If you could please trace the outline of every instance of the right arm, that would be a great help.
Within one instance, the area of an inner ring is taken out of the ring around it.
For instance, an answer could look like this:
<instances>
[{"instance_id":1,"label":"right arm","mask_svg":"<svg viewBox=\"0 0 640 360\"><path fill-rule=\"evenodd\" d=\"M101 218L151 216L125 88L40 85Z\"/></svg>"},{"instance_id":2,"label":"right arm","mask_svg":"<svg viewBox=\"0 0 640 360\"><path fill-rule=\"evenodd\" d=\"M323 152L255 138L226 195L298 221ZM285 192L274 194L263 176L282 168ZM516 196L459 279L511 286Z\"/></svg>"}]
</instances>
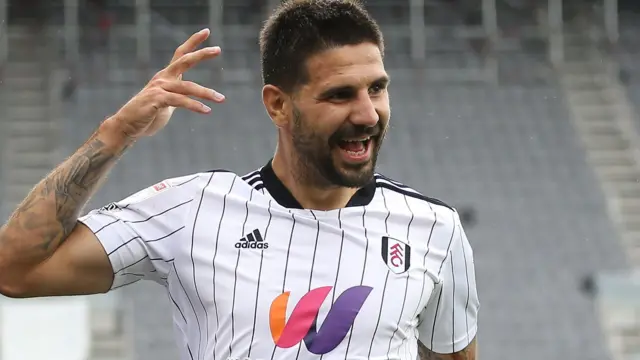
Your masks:
<instances>
[{"instance_id":1,"label":"right arm","mask_svg":"<svg viewBox=\"0 0 640 360\"><path fill-rule=\"evenodd\" d=\"M16 297L56 295L68 295L103 292L109 289L112 278L111 267L106 254L91 231L84 226L76 223L80 212L102 180L131 142L124 136L119 136L112 120L107 120L93 136L72 156L59 166L36 186L18 207L0 231L0 292L7 296ZM76 269L84 270L77 273Z\"/></svg>"},{"instance_id":2,"label":"right arm","mask_svg":"<svg viewBox=\"0 0 640 360\"><path fill-rule=\"evenodd\" d=\"M113 283L113 268L105 249L92 230L78 222L80 212L124 151L140 137L151 135L166 125L174 109L179 107L202 113L209 113L210 109L200 102L190 98L192 96L217 102L223 101L224 97L212 90L182 79L182 74L201 61L215 57L220 53L220 48L206 48L194 51L209 35L209 31L202 31L195 34L177 49L170 65L155 76L143 90L134 97L112 117L104 121L99 128L77 152L59 166L36 186L18 207L0 231L0 294L11 297L28 297L87 294L107 292Z\"/></svg>"}]
</instances>

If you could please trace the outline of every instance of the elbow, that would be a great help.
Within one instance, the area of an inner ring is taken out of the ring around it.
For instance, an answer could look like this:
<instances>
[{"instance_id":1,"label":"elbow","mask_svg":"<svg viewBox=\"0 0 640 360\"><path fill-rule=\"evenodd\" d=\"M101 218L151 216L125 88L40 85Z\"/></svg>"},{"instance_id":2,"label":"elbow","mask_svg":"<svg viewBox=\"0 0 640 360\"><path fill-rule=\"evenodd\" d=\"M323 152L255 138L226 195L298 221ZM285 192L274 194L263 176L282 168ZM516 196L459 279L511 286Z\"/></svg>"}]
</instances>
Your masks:
<instances>
[{"instance_id":1,"label":"elbow","mask_svg":"<svg viewBox=\"0 0 640 360\"><path fill-rule=\"evenodd\" d=\"M0 295L10 298L18 299L19 298L26 298L33 297L29 295L27 271L25 271L23 266L17 266L16 262L10 260L15 258L7 248L6 246L0 246ZM0 229L0 244L5 244L9 242L7 236L5 227Z\"/></svg>"},{"instance_id":2,"label":"elbow","mask_svg":"<svg viewBox=\"0 0 640 360\"><path fill-rule=\"evenodd\" d=\"M0 294L6 297L11 298L25 298L29 297L26 282L25 276L18 274L7 265L4 260L0 256Z\"/></svg>"},{"instance_id":3,"label":"elbow","mask_svg":"<svg viewBox=\"0 0 640 360\"><path fill-rule=\"evenodd\" d=\"M15 299L19 299L28 298L30 297L27 292L17 287L8 286L0 285L0 294L6 297Z\"/></svg>"},{"instance_id":4,"label":"elbow","mask_svg":"<svg viewBox=\"0 0 640 360\"><path fill-rule=\"evenodd\" d=\"M14 299L34 297L33 291L33 286L30 285L29 277L27 272L17 271L15 269L9 270L0 257L0 294L6 297Z\"/></svg>"},{"instance_id":5,"label":"elbow","mask_svg":"<svg viewBox=\"0 0 640 360\"><path fill-rule=\"evenodd\" d=\"M21 286L19 282L14 281L10 281L4 277L0 277L0 294L6 297L11 298L17 299L22 298L26 298L30 297L27 290L25 286Z\"/></svg>"}]
</instances>

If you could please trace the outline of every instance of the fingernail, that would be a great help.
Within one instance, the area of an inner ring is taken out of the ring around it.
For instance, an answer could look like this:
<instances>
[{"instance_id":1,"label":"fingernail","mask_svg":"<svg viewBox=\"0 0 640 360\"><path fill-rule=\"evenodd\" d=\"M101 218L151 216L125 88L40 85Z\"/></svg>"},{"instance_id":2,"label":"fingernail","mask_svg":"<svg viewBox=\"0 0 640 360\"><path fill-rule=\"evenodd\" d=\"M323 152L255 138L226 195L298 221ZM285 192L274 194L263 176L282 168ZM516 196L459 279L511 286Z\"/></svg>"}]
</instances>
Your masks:
<instances>
[{"instance_id":1,"label":"fingernail","mask_svg":"<svg viewBox=\"0 0 640 360\"><path fill-rule=\"evenodd\" d=\"M211 110L211 108L203 104L202 107L204 112L210 112Z\"/></svg>"},{"instance_id":2,"label":"fingernail","mask_svg":"<svg viewBox=\"0 0 640 360\"><path fill-rule=\"evenodd\" d=\"M215 100L221 101L225 99L225 96L219 93L215 92L213 92L213 96Z\"/></svg>"},{"instance_id":3,"label":"fingernail","mask_svg":"<svg viewBox=\"0 0 640 360\"><path fill-rule=\"evenodd\" d=\"M216 46L217 47L213 47L209 49L209 53L217 53L221 51L220 47Z\"/></svg>"},{"instance_id":4,"label":"fingernail","mask_svg":"<svg viewBox=\"0 0 640 360\"><path fill-rule=\"evenodd\" d=\"M201 34L206 32L210 29L207 28L205 28L201 30L197 33Z\"/></svg>"}]
</instances>

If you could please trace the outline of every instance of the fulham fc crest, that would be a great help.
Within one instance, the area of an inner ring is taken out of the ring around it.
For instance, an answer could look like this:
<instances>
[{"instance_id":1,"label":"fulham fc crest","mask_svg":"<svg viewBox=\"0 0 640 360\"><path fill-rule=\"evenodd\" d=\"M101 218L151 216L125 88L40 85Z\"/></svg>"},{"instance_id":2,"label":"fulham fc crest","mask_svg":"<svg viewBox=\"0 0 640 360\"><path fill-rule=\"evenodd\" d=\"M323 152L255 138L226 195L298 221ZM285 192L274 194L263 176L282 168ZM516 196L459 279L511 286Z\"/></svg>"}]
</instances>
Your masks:
<instances>
[{"instance_id":1,"label":"fulham fc crest","mask_svg":"<svg viewBox=\"0 0 640 360\"><path fill-rule=\"evenodd\" d=\"M410 246L403 241L385 236L382 239L382 248L381 248L383 260L390 269L390 270L396 274L401 274L407 271L410 266L410 257L411 251Z\"/></svg>"}]
</instances>

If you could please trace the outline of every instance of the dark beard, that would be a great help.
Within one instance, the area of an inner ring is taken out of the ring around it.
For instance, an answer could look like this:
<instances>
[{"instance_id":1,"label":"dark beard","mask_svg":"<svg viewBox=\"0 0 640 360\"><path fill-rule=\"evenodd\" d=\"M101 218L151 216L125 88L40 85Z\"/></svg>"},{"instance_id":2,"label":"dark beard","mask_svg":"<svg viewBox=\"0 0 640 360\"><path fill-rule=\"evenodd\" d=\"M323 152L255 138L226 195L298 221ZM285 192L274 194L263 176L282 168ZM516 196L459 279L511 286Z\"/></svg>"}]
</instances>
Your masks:
<instances>
[{"instance_id":1,"label":"dark beard","mask_svg":"<svg viewBox=\"0 0 640 360\"><path fill-rule=\"evenodd\" d=\"M301 113L294 105L293 112L294 127L292 133L297 162L295 177L300 182L326 188L333 187L361 188L370 182L373 177L379 151L384 134L384 130L380 128L381 122L374 128L352 126L346 126L338 130L328 139L317 134L306 126ZM375 140L371 144L373 148L371 160L365 164L347 165L344 172L337 168L332 157L332 147L337 145L338 140L348 136L370 135L376 133Z\"/></svg>"}]
</instances>

